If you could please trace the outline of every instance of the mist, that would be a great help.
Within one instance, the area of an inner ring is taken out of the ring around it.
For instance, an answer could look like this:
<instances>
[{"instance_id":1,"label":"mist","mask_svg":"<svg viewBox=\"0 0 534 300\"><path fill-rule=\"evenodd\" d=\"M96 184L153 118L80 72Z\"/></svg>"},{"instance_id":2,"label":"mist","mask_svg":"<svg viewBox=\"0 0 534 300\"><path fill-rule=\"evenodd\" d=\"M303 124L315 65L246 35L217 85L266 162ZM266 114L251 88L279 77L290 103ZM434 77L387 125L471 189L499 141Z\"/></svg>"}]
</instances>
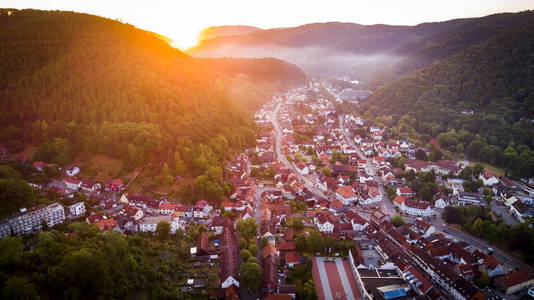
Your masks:
<instances>
[{"instance_id":1,"label":"mist","mask_svg":"<svg viewBox=\"0 0 534 300\"><path fill-rule=\"evenodd\" d=\"M273 57L291 62L303 69L309 75L319 77L323 77L335 75L346 75L363 80L371 78L377 71L400 61L404 57L388 53L380 53L366 54L345 52L322 46L295 47L277 46L273 45L257 46L229 45L227 44L205 51L193 51L189 54L199 57L241 57L252 58Z\"/></svg>"}]
</instances>

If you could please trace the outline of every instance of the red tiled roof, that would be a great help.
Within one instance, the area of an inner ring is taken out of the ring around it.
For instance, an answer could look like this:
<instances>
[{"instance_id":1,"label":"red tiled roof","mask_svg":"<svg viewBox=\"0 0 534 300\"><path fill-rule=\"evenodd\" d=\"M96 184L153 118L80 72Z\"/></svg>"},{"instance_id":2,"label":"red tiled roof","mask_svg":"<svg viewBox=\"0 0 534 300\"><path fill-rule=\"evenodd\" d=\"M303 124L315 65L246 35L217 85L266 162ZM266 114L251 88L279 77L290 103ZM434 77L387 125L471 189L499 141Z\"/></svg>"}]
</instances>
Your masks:
<instances>
[{"instance_id":1,"label":"red tiled roof","mask_svg":"<svg viewBox=\"0 0 534 300\"><path fill-rule=\"evenodd\" d=\"M300 257L299 253L294 251L289 251L291 252L287 252L285 257L286 261L286 263L299 263L300 261Z\"/></svg>"}]
</instances>

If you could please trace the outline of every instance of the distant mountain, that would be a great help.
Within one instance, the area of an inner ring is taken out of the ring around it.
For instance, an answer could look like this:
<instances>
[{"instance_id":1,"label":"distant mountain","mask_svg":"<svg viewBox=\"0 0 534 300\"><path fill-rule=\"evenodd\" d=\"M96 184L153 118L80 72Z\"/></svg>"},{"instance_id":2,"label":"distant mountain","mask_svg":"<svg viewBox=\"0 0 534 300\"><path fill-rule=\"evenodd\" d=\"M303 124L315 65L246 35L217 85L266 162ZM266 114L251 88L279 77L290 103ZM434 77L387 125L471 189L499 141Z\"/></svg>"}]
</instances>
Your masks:
<instances>
[{"instance_id":1,"label":"distant mountain","mask_svg":"<svg viewBox=\"0 0 534 300\"><path fill-rule=\"evenodd\" d=\"M365 76L376 68L400 61L401 55L394 50L407 44L464 24L466 20L454 20L449 22L435 23L426 23L415 26L365 25L333 22L329 23L315 23L292 28L284 28L255 31L244 35L222 36L204 40L194 47L187 50L189 55L204 57L274 57L292 62L296 64L312 75L323 74L343 74L350 73Z\"/></svg>"},{"instance_id":2,"label":"distant mountain","mask_svg":"<svg viewBox=\"0 0 534 300\"><path fill-rule=\"evenodd\" d=\"M398 134L427 134L431 137L437 137L442 146L460 154L466 153L468 157L504 167L514 176L534 177L534 115L534 12L493 16L493 22L476 26L464 31L459 29L457 35L448 35L435 46L427 46L412 57L427 57L432 60L449 52L456 53L439 60L429 66L417 70L394 81L379 87L369 99L362 109L372 116L384 116L394 123ZM492 37L482 42L470 46L469 36L476 40ZM449 41L454 44L445 49Z\"/></svg>"},{"instance_id":3,"label":"distant mountain","mask_svg":"<svg viewBox=\"0 0 534 300\"><path fill-rule=\"evenodd\" d=\"M199 32L197 36L197 41L200 41L217 37L223 36L242 35L250 33L261 29L257 27L252 26L240 25L225 25L223 26L215 26L209 27Z\"/></svg>"},{"instance_id":4,"label":"distant mountain","mask_svg":"<svg viewBox=\"0 0 534 300\"><path fill-rule=\"evenodd\" d=\"M82 152L103 153L121 160L128 169L149 162L168 163L171 170L170 176L184 172L183 164L188 175L198 176L213 168L221 167L230 153L255 143L254 125L244 105L258 105L258 99L268 99L273 93L294 83L303 84L306 79L301 70L290 64L276 60L234 60L228 59L221 63L205 60L199 61L170 46L155 34L115 21L90 15L70 12L0 9L0 16L0 106L0 142L15 151L31 143L39 147L35 159L67 165L75 154ZM196 196L214 200L220 199L224 191L222 179L205 195L200 187ZM261 92L246 93L257 86ZM296 79L287 82L288 73ZM243 83L243 89L233 83Z\"/></svg>"},{"instance_id":5,"label":"distant mountain","mask_svg":"<svg viewBox=\"0 0 534 300\"><path fill-rule=\"evenodd\" d=\"M438 60L454 54L493 37L510 27L528 23L531 19L531 12L497 14L479 18L457 19L443 22L425 23L413 26L367 25L334 22L309 24L297 27L255 31L245 35L216 37L202 41L194 47L185 51L190 55L204 57L274 57L292 62L302 68L310 75L350 75L371 82L370 87L375 88L384 83L422 67L428 66Z\"/></svg>"}]
</instances>

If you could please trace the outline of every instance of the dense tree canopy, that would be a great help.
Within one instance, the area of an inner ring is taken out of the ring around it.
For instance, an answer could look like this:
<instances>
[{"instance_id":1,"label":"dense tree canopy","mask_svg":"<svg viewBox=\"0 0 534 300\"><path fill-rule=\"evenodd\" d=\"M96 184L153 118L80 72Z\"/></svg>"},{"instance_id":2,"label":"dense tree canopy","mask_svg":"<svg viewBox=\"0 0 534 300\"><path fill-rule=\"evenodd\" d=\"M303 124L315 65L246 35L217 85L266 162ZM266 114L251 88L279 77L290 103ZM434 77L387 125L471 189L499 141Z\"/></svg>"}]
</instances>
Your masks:
<instances>
[{"instance_id":1,"label":"dense tree canopy","mask_svg":"<svg viewBox=\"0 0 534 300\"><path fill-rule=\"evenodd\" d=\"M531 68L534 64L534 28L531 12L516 17L530 17L530 23L512 26L493 38L439 61L431 66L418 70L377 89L363 108L369 117L385 115L391 115L397 123L399 132L415 137L419 134L426 134L437 138L441 146L474 159L505 167L514 175L523 177L534 176L534 137L533 133L534 105L534 73Z\"/></svg>"}]
</instances>

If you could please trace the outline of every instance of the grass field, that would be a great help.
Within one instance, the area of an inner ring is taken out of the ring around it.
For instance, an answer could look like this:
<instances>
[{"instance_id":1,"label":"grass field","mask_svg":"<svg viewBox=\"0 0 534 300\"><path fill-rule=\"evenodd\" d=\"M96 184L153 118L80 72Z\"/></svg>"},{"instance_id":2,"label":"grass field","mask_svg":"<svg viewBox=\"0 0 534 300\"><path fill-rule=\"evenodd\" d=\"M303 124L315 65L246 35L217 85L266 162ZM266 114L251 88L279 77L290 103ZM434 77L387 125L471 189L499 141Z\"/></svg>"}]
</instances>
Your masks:
<instances>
[{"instance_id":1,"label":"grass field","mask_svg":"<svg viewBox=\"0 0 534 300\"><path fill-rule=\"evenodd\" d=\"M478 163L479 163L484 166L484 169L497 175L504 176L505 174L505 173L504 169L493 166L485 163L473 161L470 161L469 165L472 166L473 166Z\"/></svg>"},{"instance_id":2,"label":"grass field","mask_svg":"<svg viewBox=\"0 0 534 300\"><path fill-rule=\"evenodd\" d=\"M102 154L91 155L83 153L76 157L72 164L81 166L81 171L80 175L83 177L92 178L100 182L106 182L108 179L115 178L123 172L123 164L120 160L112 158L106 155Z\"/></svg>"}]
</instances>

